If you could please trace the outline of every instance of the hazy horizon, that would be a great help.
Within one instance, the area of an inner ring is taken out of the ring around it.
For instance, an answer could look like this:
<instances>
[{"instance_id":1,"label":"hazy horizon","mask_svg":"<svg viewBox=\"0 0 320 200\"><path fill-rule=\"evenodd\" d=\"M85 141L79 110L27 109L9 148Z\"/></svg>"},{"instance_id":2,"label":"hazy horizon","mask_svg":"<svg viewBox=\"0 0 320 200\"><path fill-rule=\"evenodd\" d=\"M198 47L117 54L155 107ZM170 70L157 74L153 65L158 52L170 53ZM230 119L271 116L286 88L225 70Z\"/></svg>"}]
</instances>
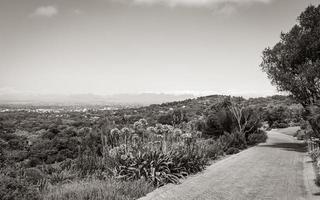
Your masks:
<instances>
[{"instance_id":1,"label":"hazy horizon","mask_svg":"<svg viewBox=\"0 0 320 200\"><path fill-rule=\"evenodd\" d=\"M181 101L188 99L192 99L205 96L220 95L231 95L229 94L215 94L211 93L205 94L199 94L197 95L188 93L180 94L153 93L142 93L128 94L122 93L124 94L103 95L85 94L70 94L66 95L52 94L0 94L0 105L16 104L23 105L40 105L53 105L57 104L62 105L123 105L142 105L159 104L168 102ZM234 94L230 96L240 96L247 99L251 98L264 97L270 96L271 95L251 94Z\"/></svg>"},{"instance_id":2,"label":"hazy horizon","mask_svg":"<svg viewBox=\"0 0 320 200\"><path fill-rule=\"evenodd\" d=\"M315 0L206 0L202 1L190 0L89 0L1 0L0 5L0 95L29 94L49 95L90 94L100 95L153 93L206 95L213 94L228 94L232 95L251 94L265 96L278 94L259 66L263 49L279 41L280 31L287 32L296 22L296 18L306 6L319 3Z\"/></svg>"}]
</instances>

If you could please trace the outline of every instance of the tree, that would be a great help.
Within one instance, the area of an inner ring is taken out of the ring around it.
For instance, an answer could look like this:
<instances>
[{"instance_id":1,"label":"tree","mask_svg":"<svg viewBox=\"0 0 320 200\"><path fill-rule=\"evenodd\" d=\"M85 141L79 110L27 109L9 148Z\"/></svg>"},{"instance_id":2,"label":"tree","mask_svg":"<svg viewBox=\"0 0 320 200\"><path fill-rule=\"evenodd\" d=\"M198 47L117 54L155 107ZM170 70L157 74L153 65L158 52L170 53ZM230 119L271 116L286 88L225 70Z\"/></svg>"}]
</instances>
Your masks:
<instances>
[{"instance_id":1,"label":"tree","mask_svg":"<svg viewBox=\"0 0 320 200\"><path fill-rule=\"evenodd\" d=\"M249 135L257 131L257 130L261 125L260 120L261 122L261 117L255 109L244 105L244 104L240 102L230 101L230 103L228 106L228 108L232 114L236 122L237 126L238 132L245 135L247 139Z\"/></svg>"},{"instance_id":2,"label":"tree","mask_svg":"<svg viewBox=\"0 0 320 200\"><path fill-rule=\"evenodd\" d=\"M288 33L281 33L280 40L273 48L266 48L263 52L263 60L260 66L267 74L269 79L271 79L272 84L276 85L279 91L285 91L291 93L306 109L310 124L315 132L320 138L320 129L316 122L320 121L319 115L315 115L313 114L317 107L320 107L320 5L318 6L310 6L298 16L298 24L294 25Z\"/></svg>"},{"instance_id":3,"label":"tree","mask_svg":"<svg viewBox=\"0 0 320 200\"><path fill-rule=\"evenodd\" d=\"M275 107L269 108L268 109L266 112L266 120L267 120L270 127L273 127L274 123L285 123L285 119L289 118L289 116L287 112L287 109L283 106L279 106Z\"/></svg>"},{"instance_id":4,"label":"tree","mask_svg":"<svg viewBox=\"0 0 320 200\"><path fill-rule=\"evenodd\" d=\"M281 33L281 40L272 48L266 48L263 52L263 60L260 66L267 73L268 77L277 88L280 91L284 91L289 92L304 106L317 103L320 98L320 6L317 7L313 6L309 6L298 18L298 24L294 25L292 29L287 33Z\"/></svg>"}]
</instances>

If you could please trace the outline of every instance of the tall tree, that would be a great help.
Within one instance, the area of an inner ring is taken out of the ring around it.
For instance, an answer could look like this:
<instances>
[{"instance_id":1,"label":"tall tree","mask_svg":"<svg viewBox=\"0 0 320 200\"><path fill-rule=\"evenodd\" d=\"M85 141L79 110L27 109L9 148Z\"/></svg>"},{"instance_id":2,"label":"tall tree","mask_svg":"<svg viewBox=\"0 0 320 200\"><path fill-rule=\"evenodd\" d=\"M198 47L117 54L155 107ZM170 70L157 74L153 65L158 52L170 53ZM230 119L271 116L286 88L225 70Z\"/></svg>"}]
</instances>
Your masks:
<instances>
[{"instance_id":1,"label":"tall tree","mask_svg":"<svg viewBox=\"0 0 320 200\"><path fill-rule=\"evenodd\" d=\"M281 40L272 48L266 48L263 52L263 62L261 63L261 67L268 75L274 85L276 85L279 91L289 91L302 105L306 106L317 103L320 98L320 5L316 7L312 6L307 7L305 11L301 13L298 19L298 24L294 25L288 33L281 33Z\"/></svg>"},{"instance_id":2,"label":"tall tree","mask_svg":"<svg viewBox=\"0 0 320 200\"><path fill-rule=\"evenodd\" d=\"M278 90L289 92L304 106L309 113L309 121L317 135L320 137L320 129L317 124L320 120L310 116L318 116L313 114L315 110L319 110L314 107L320 108L320 5L316 6L311 5L302 12L298 18L298 23L287 33L281 33L280 40L273 48L266 48L263 52L263 60L260 66L267 74L269 79L271 79L272 84L276 85Z\"/></svg>"}]
</instances>

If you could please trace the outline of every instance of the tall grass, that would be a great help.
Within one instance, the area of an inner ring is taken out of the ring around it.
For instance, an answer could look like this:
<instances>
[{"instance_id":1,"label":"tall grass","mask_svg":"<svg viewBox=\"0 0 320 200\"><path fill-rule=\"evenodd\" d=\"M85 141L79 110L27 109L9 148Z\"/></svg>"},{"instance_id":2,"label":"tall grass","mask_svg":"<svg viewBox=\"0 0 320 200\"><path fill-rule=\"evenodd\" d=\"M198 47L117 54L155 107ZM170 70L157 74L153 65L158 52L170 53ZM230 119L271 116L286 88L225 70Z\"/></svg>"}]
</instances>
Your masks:
<instances>
[{"instance_id":1,"label":"tall grass","mask_svg":"<svg viewBox=\"0 0 320 200\"><path fill-rule=\"evenodd\" d=\"M209 162L209 159L215 159L221 155L235 153L247 147L247 143L245 134L238 132L226 133L217 140L211 139L203 139L200 133L191 129L183 130L167 125L158 124L155 126L147 127L147 123L143 118L133 124L133 126L120 129L115 128L109 131L100 131L101 152L97 154L97 148L91 145L81 147L82 151L77 159L67 165L66 169L62 168L50 176L51 185L43 192L43 198L50 200L112 200L135 199L145 195L156 187L159 187L168 183L179 183L180 179L203 170ZM249 138L251 143L262 142L265 138L265 133L257 132ZM77 174L78 178L74 179L73 174Z\"/></svg>"},{"instance_id":2,"label":"tall grass","mask_svg":"<svg viewBox=\"0 0 320 200\"><path fill-rule=\"evenodd\" d=\"M111 178L106 180L90 179L84 180L63 184L50 187L43 195L43 200L128 200L140 198L150 192L154 189L152 185L143 180L131 181L119 181Z\"/></svg>"}]
</instances>

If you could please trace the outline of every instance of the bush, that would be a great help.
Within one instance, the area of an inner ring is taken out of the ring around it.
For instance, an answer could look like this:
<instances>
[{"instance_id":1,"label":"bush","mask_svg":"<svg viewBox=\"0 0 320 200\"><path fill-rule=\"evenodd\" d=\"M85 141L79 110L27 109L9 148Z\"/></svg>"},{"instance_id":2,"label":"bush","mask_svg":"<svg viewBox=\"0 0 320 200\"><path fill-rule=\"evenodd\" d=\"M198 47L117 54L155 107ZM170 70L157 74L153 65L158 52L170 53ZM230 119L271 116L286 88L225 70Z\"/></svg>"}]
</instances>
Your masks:
<instances>
[{"instance_id":1,"label":"bush","mask_svg":"<svg viewBox=\"0 0 320 200\"><path fill-rule=\"evenodd\" d=\"M286 123L282 122L274 122L272 126L272 128L286 128L290 126Z\"/></svg>"},{"instance_id":2,"label":"bush","mask_svg":"<svg viewBox=\"0 0 320 200\"><path fill-rule=\"evenodd\" d=\"M245 134L239 132L229 133L226 132L226 133L219 138L218 141L223 148L223 149L225 152L230 148L232 147L240 149L240 150L243 149L247 148L247 143L245 138Z\"/></svg>"},{"instance_id":3,"label":"bush","mask_svg":"<svg viewBox=\"0 0 320 200\"><path fill-rule=\"evenodd\" d=\"M158 187L168 183L172 183L176 184L180 182L179 179L184 177L190 174L193 174L203 170L207 164L207 159L205 154L202 149L189 147L191 149L184 149L174 150L167 153L149 151L135 155L130 158L124 158L123 156L118 160L118 164L116 168L116 177L123 180L138 180L142 178L151 182Z\"/></svg>"},{"instance_id":4,"label":"bush","mask_svg":"<svg viewBox=\"0 0 320 200\"><path fill-rule=\"evenodd\" d=\"M316 176L315 183L316 185L320 187L320 174L317 174Z\"/></svg>"},{"instance_id":5,"label":"bush","mask_svg":"<svg viewBox=\"0 0 320 200\"><path fill-rule=\"evenodd\" d=\"M320 157L320 149L315 149L309 153L310 155L310 156L314 162L318 162L317 161Z\"/></svg>"},{"instance_id":6,"label":"bush","mask_svg":"<svg viewBox=\"0 0 320 200\"><path fill-rule=\"evenodd\" d=\"M301 120L300 123L300 128L303 130L309 129L307 128L310 126L308 122L309 121Z\"/></svg>"},{"instance_id":7,"label":"bush","mask_svg":"<svg viewBox=\"0 0 320 200\"><path fill-rule=\"evenodd\" d=\"M220 144L220 143L212 139L207 139L209 140L205 140L202 145L204 146L205 150L204 150L206 153L206 157L212 159L216 159L218 156L223 155L224 151L223 153L223 148Z\"/></svg>"},{"instance_id":8,"label":"bush","mask_svg":"<svg viewBox=\"0 0 320 200\"><path fill-rule=\"evenodd\" d=\"M248 143L249 145L253 145L266 142L267 138L267 134L266 132L262 130L258 130L257 132L252 134L248 136Z\"/></svg>"},{"instance_id":9,"label":"bush","mask_svg":"<svg viewBox=\"0 0 320 200\"><path fill-rule=\"evenodd\" d=\"M305 130L298 130L294 136L295 137L299 140L304 140L306 137Z\"/></svg>"},{"instance_id":10,"label":"bush","mask_svg":"<svg viewBox=\"0 0 320 200\"><path fill-rule=\"evenodd\" d=\"M40 180L44 179L44 175L39 169L35 168L29 168L24 170L24 176L29 183L33 184L37 184Z\"/></svg>"},{"instance_id":11,"label":"bush","mask_svg":"<svg viewBox=\"0 0 320 200\"><path fill-rule=\"evenodd\" d=\"M122 200L137 199L145 195L150 192L154 189L152 185L143 180L131 181L125 182L113 179L100 180L96 179L87 179L89 180L75 181L77 182L68 183L51 187L48 192L44 194L44 199L47 200L109 200Z\"/></svg>"},{"instance_id":12,"label":"bush","mask_svg":"<svg viewBox=\"0 0 320 200\"><path fill-rule=\"evenodd\" d=\"M227 155L235 154L240 152L240 150L239 149L234 147L230 147L226 152Z\"/></svg>"},{"instance_id":13,"label":"bush","mask_svg":"<svg viewBox=\"0 0 320 200\"><path fill-rule=\"evenodd\" d=\"M50 183L54 185L55 184L69 182L73 180L77 177L77 174L75 172L68 170L63 170L59 172L55 172L51 174L49 178L50 182Z\"/></svg>"},{"instance_id":14,"label":"bush","mask_svg":"<svg viewBox=\"0 0 320 200\"><path fill-rule=\"evenodd\" d=\"M36 187L31 185L27 182L24 180L17 177L16 178L7 176L2 174L0 174L0 199L3 200L36 200L41 199L40 194Z\"/></svg>"}]
</instances>

